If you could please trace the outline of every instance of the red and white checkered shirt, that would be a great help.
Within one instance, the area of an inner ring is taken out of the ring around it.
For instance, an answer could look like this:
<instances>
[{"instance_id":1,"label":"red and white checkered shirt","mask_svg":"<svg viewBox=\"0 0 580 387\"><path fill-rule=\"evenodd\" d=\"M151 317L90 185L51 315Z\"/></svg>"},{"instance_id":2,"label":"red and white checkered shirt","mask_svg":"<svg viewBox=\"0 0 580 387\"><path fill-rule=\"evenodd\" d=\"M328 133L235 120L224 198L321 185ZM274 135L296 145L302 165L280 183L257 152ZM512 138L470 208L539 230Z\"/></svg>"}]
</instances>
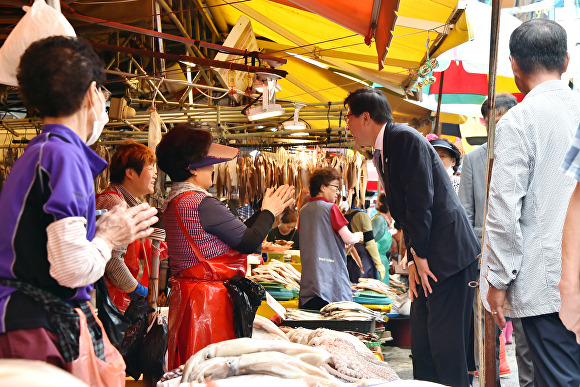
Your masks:
<instances>
[{"instance_id":1,"label":"red and white checkered shirt","mask_svg":"<svg viewBox=\"0 0 580 387\"><path fill-rule=\"evenodd\" d=\"M189 234L196 244L199 249L206 259L210 259L226 253L231 248L216 236L204 231L201 225L199 217L198 207L202 200L210 195L197 191L189 191L193 194L180 195L175 198L182 197L177 206L177 210L184 225ZM166 233L166 239L168 247L170 259L170 265L172 273L178 273L183 270L199 263L200 261L194 252L179 226L175 212L175 199L172 199L164 211L164 222Z\"/></svg>"}]
</instances>

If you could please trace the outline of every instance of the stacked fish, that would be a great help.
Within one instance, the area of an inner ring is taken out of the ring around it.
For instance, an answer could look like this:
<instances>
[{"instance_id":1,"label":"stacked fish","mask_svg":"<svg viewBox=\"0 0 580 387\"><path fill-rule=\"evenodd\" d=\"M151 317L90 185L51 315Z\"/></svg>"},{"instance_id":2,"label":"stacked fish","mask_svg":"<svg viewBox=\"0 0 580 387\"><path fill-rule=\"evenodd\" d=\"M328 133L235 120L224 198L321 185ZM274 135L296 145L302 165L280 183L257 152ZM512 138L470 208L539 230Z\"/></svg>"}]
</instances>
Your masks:
<instances>
[{"instance_id":1,"label":"stacked fish","mask_svg":"<svg viewBox=\"0 0 580 387\"><path fill-rule=\"evenodd\" d=\"M372 310L364 306L354 302L343 301L331 303L323 307L319 312L328 319L338 320L361 321L372 320L381 321L385 321L386 314Z\"/></svg>"},{"instance_id":2,"label":"stacked fish","mask_svg":"<svg viewBox=\"0 0 580 387\"><path fill-rule=\"evenodd\" d=\"M287 308L286 313L286 320L322 320L327 318L319 313L308 312L300 309Z\"/></svg>"},{"instance_id":3,"label":"stacked fish","mask_svg":"<svg viewBox=\"0 0 580 387\"><path fill-rule=\"evenodd\" d=\"M330 355L325 349L303 345L281 340L260 340L248 338L241 338L212 344L199 351L188 360L184 367L181 383L199 382L201 383L208 379L223 379L235 377L241 375L268 375L288 379L297 379L311 386L321 385L334 386L342 384L321 367L330 359Z\"/></svg>"},{"instance_id":4,"label":"stacked fish","mask_svg":"<svg viewBox=\"0 0 580 387\"><path fill-rule=\"evenodd\" d=\"M267 264L258 266L252 270L253 275L248 277L250 279L255 282L262 283L271 283L273 282L281 284L288 289L293 290L300 290L300 282L301 274L290 264L275 260L270 260Z\"/></svg>"},{"instance_id":5,"label":"stacked fish","mask_svg":"<svg viewBox=\"0 0 580 387\"><path fill-rule=\"evenodd\" d=\"M383 294L392 298L399 294L403 293L398 289L391 287L376 279L368 278L362 278L362 276L357 284L351 284L352 291L358 291L371 290L375 292Z\"/></svg>"},{"instance_id":6,"label":"stacked fish","mask_svg":"<svg viewBox=\"0 0 580 387\"><path fill-rule=\"evenodd\" d=\"M323 348L331 354L330 360L323 366L328 372L341 380L348 382L356 383L363 379L390 381L398 379L398 375L387 363L377 360L373 353L357 338L351 334L325 329L321 329L311 330L303 328L284 328L290 341L316 347Z\"/></svg>"},{"instance_id":7,"label":"stacked fish","mask_svg":"<svg viewBox=\"0 0 580 387\"><path fill-rule=\"evenodd\" d=\"M408 291L408 285L399 280L399 279L395 277L399 275L393 276L392 274L389 278L391 286L396 288L400 292L396 294L402 294Z\"/></svg>"}]
</instances>

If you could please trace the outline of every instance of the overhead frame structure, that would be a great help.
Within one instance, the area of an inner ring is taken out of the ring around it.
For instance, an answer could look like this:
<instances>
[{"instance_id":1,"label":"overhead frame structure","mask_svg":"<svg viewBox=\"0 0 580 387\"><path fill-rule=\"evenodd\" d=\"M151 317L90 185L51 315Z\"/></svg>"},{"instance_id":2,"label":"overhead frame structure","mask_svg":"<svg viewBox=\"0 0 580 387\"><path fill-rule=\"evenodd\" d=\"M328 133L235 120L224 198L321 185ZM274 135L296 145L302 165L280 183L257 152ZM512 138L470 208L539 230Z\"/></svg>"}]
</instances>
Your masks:
<instances>
[{"instance_id":1,"label":"overhead frame structure","mask_svg":"<svg viewBox=\"0 0 580 387\"><path fill-rule=\"evenodd\" d=\"M112 90L114 97L125 98L138 113L135 117L111 121L105 136L113 141L119 138L133 136L137 130L146 133L148 122L147 109L154 105L167 127L179 122L192 121L210 130L219 140L237 145L267 144L274 145L290 142L353 145L344 129L344 107L341 103L350 92L366 84L381 88L389 98L397 121L419 123L415 126L429 125L432 113L404 100L414 97L412 72L422 64L429 48L431 57L470 38L469 28L460 2L452 0L402 0L393 2L370 0L357 2L376 10L366 28L376 23L378 10L396 13L392 25L384 27L391 33L382 71L377 69L377 47L365 45L363 36L331 19L333 14L315 14L300 6L301 1L271 0L184 0L169 2L162 0L138 0L127 3L104 0L97 4L71 1L61 2L62 12L74 26L77 34L92 42L107 65L108 88ZM279 81L282 87L276 98L286 109L286 115L266 121L250 122L241 113L242 108L257 95L244 95L236 104L228 94L229 88L219 82L212 69L229 65L213 61L217 52L244 54L247 63L240 67L232 63L230 67L251 73L258 66L263 71L286 76ZM6 144L2 131L9 137L28 137L38 129L39 124L36 119L10 120L11 111L18 115L24 112L14 88L0 86L0 141L0 145ZM250 19L261 52L241 52L221 46L230 29L242 14ZM0 0L0 44L23 13L19 8L23 3L16 0ZM305 136L290 136L291 132L282 130L282 121L291 120L294 112L292 103L298 101L308 105L300 111L300 118L308 122ZM334 1L327 3L339 9L351 1ZM311 7L324 1L308 1Z\"/></svg>"}]
</instances>

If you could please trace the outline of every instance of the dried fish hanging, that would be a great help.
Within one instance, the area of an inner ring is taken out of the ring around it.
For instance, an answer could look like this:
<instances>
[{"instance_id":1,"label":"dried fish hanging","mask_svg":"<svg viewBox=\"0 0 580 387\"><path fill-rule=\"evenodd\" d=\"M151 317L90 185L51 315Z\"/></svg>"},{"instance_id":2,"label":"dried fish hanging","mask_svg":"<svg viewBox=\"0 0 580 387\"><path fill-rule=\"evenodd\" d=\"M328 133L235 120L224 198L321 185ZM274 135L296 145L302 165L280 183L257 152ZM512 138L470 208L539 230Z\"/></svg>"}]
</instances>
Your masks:
<instances>
[{"instance_id":1,"label":"dried fish hanging","mask_svg":"<svg viewBox=\"0 0 580 387\"><path fill-rule=\"evenodd\" d=\"M95 186L95 193L100 193L106 189L109 184L110 180L110 167L109 167L113 153L114 153L112 147L103 145L99 142L94 146L94 150L96 154L107 162L107 167L97 177L94 182Z\"/></svg>"}]
</instances>

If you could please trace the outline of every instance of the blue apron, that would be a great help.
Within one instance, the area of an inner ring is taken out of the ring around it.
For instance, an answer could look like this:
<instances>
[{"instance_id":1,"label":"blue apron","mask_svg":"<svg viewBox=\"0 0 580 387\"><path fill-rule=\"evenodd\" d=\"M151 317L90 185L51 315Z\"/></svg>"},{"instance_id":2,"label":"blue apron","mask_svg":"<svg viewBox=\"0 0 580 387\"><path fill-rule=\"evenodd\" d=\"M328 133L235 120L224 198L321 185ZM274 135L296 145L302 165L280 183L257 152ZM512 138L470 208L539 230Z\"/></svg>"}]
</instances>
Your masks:
<instances>
[{"instance_id":1,"label":"blue apron","mask_svg":"<svg viewBox=\"0 0 580 387\"><path fill-rule=\"evenodd\" d=\"M346 261L345 245L340 237L335 234L331 222L331 209L334 204L320 200L310 202L302 208L299 214L300 240L300 251L302 267L302 272L300 284L300 305L304 304L314 297L319 297L329 303L340 301L353 301Z\"/></svg>"}]
</instances>

